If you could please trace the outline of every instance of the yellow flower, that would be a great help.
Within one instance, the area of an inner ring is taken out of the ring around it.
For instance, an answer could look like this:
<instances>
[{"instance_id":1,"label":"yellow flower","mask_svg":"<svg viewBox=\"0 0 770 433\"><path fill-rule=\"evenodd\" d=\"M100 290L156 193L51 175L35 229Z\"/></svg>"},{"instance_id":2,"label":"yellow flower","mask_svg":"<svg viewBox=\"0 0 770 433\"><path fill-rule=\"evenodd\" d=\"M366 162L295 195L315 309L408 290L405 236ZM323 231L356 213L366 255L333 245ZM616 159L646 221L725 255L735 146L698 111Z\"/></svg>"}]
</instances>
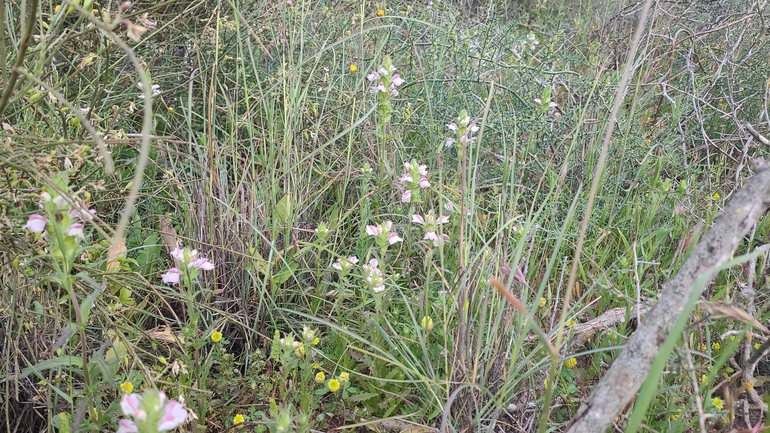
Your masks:
<instances>
[{"instance_id":1,"label":"yellow flower","mask_svg":"<svg viewBox=\"0 0 770 433\"><path fill-rule=\"evenodd\" d=\"M547 301L546 300L544 297L541 297L539 301L539 307L541 307L541 308L545 306Z\"/></svg>"},{"instance_id":2,"label":"yellow flower","mask_svg":"<svg viewBox=\"0 0 770 433\"><path fill-rule=\"evenodd\" d=\"M58 4L55 6L54 13L59 13L59 10L60 12L62 6L60 5L62 4Z\"/></svg>"},{"instance_id":3,"label":"yellow flower","mask_svg":"<svg viewBox=\"0 0 770 433\"><path fill-rule=\"evenodd\" d=\"M568 326L573 326L577 323L574 320L570 319L566 321L565 325Z\"/></svg>"},{"instance_id":4,"label":"yellow flower","mask_svg":"<svg viewBox=\"0 0 770 433\"><path fill-rule=\"evenodd\" d=\"M327 385L329 390L333 393L339 390L340 386L340 382L336 379L330 379Z\"/></svg>"},{"instance_id":5,"label":"yellow flower","mask_svg":"<svg viewBox=\"0 0 770 433\"><path fill-rule=\"evenodd\" d=\"M720 199L721 196L720 195L718 192L714 192L712 196L712 198L716 200Z\"/></svg>"},{"instance_id":6,"label":"yellow flower","mask_svg":"<svg viewBox=\"0 0 770 433\"><path fill-rule=\"evenodd\" d=\"M759 349L761 345L759 344L761 343L755 343L754 346L755 349Z\"/></svg>"},{"instance_id":7,"label":"yellow flower","mask_svg":"<svg viewBox=\"0 0 770 433\"><path fill-rule=\"evenodd\" d=\"M576 358L573 357L568 359L564 362L565 367L569 369L571 369L575 367L577 363L577 362Z\"/></svg>"},{"instance_id":8,"label":"yellow flower","mask_svg":"<svg viewBox=\"0 0 770 433\"><path fill-rule=\"evenodd\" d=\"M712 349L717 350L719 350L721 347L720 343L716 342L712 343Z\"/></svg>"},{"instance_id":9,"label":"yellow flower","mask_svg":"<svg viewBox=\"0 0 770 433\"><path fill-rule=\"evenodd\" d=\"M385 11L383 9L379 9L377 12L377 16L381 17L384 16Z\"/></svg>"},{"instance_id":10,"label":"yellow flower","mask_svg":"<svg viewBox=\"0 0 770 433\"><path fill-rule=\"evenodd\" d=\"M353 64L352 63L349 67L350 72L356 72L357 70L357 66Z\"/></svg>"},{"instance_id":11,"label":"yellow flower","mask_svg":"<svg viewBox=\"0 0 770 433\"><path fill-rule=\"evenodd\" d=\"M215 331L215 332L211 334L211 338L212 342L217 343L222 340L222 335L219 331Z\"/></svg>"},{"instance_id":12,"label":"yellow flower","mask_svg":"<svg viewBox=\"0 0 770 433\"><path fill-rule=\"evenodd\" d=\"M318 372L315 376L315 382L319 384L323 383L325 380L325 376L324 372Z\"/></svg>"},{"instance_id":13,"label":"yellow flower","mask_svg":"<svg viewBox=\"0 0 770 433\"><path fill-rule=\"evenodd\" d=\"M748 381L744 383L744 388L746 391L750 391L754 389L754 385L753 382Z\"/></svg>"},{"instance_id":14,"label":"yellow flower","mask_svg":"<svg viewBox=\"0 0 770 433\"><path fill-rule=\"evenodd\" d=\"M302 358L304 356L305 352L304 344L303 343L299 343L294 353L298 358Z\"/></svg>"},{"instance_id":15,"label":"yellow flower","mask_svg":"<svg viewBox=\"0 0 770 433\"><path fill-rule=\"evenodd\" d=\"M316 337L311 341L312 345L318 345L320 341L318 337Z\"/></svg>"},{"instance_id":16,"label":"yellow flower","mask_svg":"<svg viewBox=\"0 0 770 433\"><path fill-rule=\"evenodd\" d=\"M701 383L703 383L707 382L708 378L709 377L705 374L703 374L701 378Z\"/></svg>"},{"instance_id":17,"label":"yellow flower","mask_svg":"<svg viewBox=\"0 0 770 433\"><path fill-rule=\"evenodd\" d=\"M237 424L242 423L246 420L242 414L238 414L234 417L233 422L233 424Z\"/></svg>"},{"instance_id":18,"label":"yellow flower","mask_svg":"<svg viewBox=\"0 0 770 433\"><path fill-rule=\"evenodd\" d=\"M426 332L430 332L434 327L434 323L432 318L429 316L424 316L421 321L421 326Z\"/></svg>"},{"instance_id":19,"label":"yellow flower","mask_svg":"<svg viewBox=\"0 0 770 433\"><path fill-rule=\"evenodd\" d=\"M175 109L171 106L170 106L166 109L170 112L173 112L174 110Z\"/></svg>"},{"instance_id":20,"label":"yellow flower","mask_svg":"<svg viewBox=\"0 0 770 433\"><path fill-rule=\"evenodd\" d=\"M317 363L313 363L312 366L313 369L319 369L320 367L321 366Z\"/></svg>"},{"instance_id":21,"label":"yellow flower","mask_svg":"<svg viewBox=\"0 0 770 433\"><path fill-rule=\"evenodd\" d=\"M346 372L342 372L344 373L340 373L340 374L338 377L339 382L344 383L345 383L349 382L350 374Z\"/></svg>"},{"instance_id":22,"label":"yellow flower","mask_svg":"<svg viewBox=\"0 0 770 433\"><path fill-rule=\"evenodd\" d=\"M712 399L712 402L713 406L721 410L722 409L724 408L724 402L718 397L716 397Z\"/></svg>"},{"instance_id":23,"label":"yellow flower","mask_svg":"<svg viewBox=\"0 0 770 433\"><path fill-rule=\"evenodd\" d=\"M122 383L121 382L120 388L127 394L131 394L134 389L134 385L130 381L126 381Z\"/></svg>"}]
</instances>

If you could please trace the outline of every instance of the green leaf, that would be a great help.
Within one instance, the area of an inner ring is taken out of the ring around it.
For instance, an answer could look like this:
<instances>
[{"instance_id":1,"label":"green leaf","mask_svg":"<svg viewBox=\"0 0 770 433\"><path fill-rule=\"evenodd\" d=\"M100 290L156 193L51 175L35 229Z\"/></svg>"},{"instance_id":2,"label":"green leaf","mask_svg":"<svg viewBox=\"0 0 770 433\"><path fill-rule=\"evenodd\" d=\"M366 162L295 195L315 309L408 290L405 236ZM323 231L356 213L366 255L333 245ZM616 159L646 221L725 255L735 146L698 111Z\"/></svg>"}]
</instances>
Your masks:
<instances>
[{"instance_id":1,"label":"green leaf","mask_svg":"<svg viewBox=\"0 0 770 433\"><path fill-rule=\"evenodd\" d=\"M371 392L367 393L364 393L348 398L347 401L352 402L360 402L368 400L379 396L379 394Z\"/></svg>"},{"instance_id":2,"label":"green leaf","mask_svg":"<svg viewBox=\"0 0 770 433\"><path fill-rule=\"evenodd\" d=\"M281 224L285 224L291 220L292 205L291 198L291 193L287 193L276 205L273 214L273 219Z\"/></svg>"}]
</instances>

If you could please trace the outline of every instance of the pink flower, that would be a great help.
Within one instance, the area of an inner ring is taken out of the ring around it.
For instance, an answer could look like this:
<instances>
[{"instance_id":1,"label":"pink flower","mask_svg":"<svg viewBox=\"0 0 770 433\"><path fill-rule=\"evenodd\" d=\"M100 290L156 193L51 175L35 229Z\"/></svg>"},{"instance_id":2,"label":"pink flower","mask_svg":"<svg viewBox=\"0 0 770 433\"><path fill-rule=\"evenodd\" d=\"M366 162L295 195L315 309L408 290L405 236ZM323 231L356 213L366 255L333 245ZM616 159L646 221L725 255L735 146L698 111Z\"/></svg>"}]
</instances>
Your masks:
<instances>
[{"instance_id":1,"label":"pink flower","mask_svg":"<svg viewBox=\"0 0 770 433\"><path fill-rule=\"evenodd\" d=\"M176 259L180 261L183 261L184 259L184 251L180 248L174 248L176 249L172 250L170 254Z\"/></svg>"},{"instance_id":2,"label":"pink flower","mask_svg":"<svg viewBox=\"0 0 770 433\"><path fill-rule=\"evenodd\" d=\"M93 209L89 210L81 209L73 209L69 214L70 218L74 219L78 219L82 221L92 221L97 212Z\"/></svg>"},{"instance_id":3,"label":"pink flower","mask_svg":"<svg viewBox=\"0 0 770 433\"><path fill-rule=\"evenodd\" d=\"M400 184L401 183L413 182L413 179L410 173L406 172L402 174L399 180Z\"/></svg>"},{"instance_id":4,"label":"pink flower","mask_svg":"<svg viewBox=\"0 0 770 433\"><path fill-rule=\"evenodd\" d=\"M448 216L440 216L438 219L437 224L439 224L448 223L449 219Z\"/></svg>"},{"instance_id":5,"label":"pink flower","mask_svg":"<svg viewBox=\"0 0 770 433\"><path fill-rule=\"evenodd\" d=\"M419 164L421 165L418 165L418 174L422 177L427 177L427 165L423 164Z\"/></svg>"},{"instance_id":6,"label":"pink flower","mask_svg":"<svg viewBox=\"0 0 770 433\"><path fill-rule=\"evenodd\" d=\"M74 223L69 227L67 228L66 232L68 236L77 237L83 237L83 229L84 227L82 223Z\"/></svg>"},{"instance_id":7,"label":"pink flower","mask_svg":"<svg viewBox=\"0 0 770 433\"><path fill-rule=\"evenodd\" d=\"M447 125L447 126L451 131L456 132L457 130L457 125L453 122Z\"/></svg>"},{"instance_id":8,"label":"pink flower","mask_svg":"<svg viewBox=\"0 0 770 433\"><path fill-rule=\"evenodd\" d=\"M333 268L338 271L342 271L343 269L342 264L340 262L336 262L332 264L332 266Z\"/></svg>"},{"instance_id":9,"label":"pink flower","mask_svg":"<svg viewBox=\"0 0 770 433\"><path fill-rule=\"evenodd\" d=\"M428 178L422 178L419 183L420 188L424 188L423 189L430 187L430 185L431 185L427 179Z\"/></svg>"},{"instance_id":10,"label":"pink flower","mask_svg":"<svg viewBox=\"0 0 770 433\"><path fill-rule=\"evenodd\" d=\"M391 83L396 86L399 86L403 84L405 82L404 81L400 76L399 74L394 74L392 78L391 79Z\"/></svg>"},{"instance_id":11,"label":"pink flower","mask_svg":"<svg viewBox=\"0 0 770 433\"><path fill-rule=\"evenodd\" d=\"M380 225L367 225L366 230L367 234L377 237L378 236L382 233L382 229Z\"/></svg>"},{"instance_id":12,"label":"pink flower","mask_svg":"<svg viewBox=\"0 0 770 433\"><path fill-rule=\"evenodd\" d=\"M48 221L46 218L38 214L34 214L29 216L28 222L21 228L26 229L33 233L38 233L43 232Z\"/></svg>"},{"instance_id":13,"label":"pink flower","mask_svg":"<svg viewBox=\"0 0 770 433\"><path fill-rule=\"evenodd\" d=\"M148 414L143 410L140 407L142 401L142 397L140 395L133 393L127 394L122 398L120 405L124 415L131 416L138 420L145 420Z\"/></svg>"},{"instance_id":14,"label":"pink flower","mask_svg":"<svg viewBox=\"0 0 770 433\"><path fill-rule=\"evenodd\" d=\"M445 146L448 147L449 147L455 143L456 141L455 139L451 137L447 137L446 140Z\"/></svg>"},{"instance_id":15,"label":"pink flower","mask_svg":"<svg viewBox=\"0 0 770 433\"><path fill-rule=\"evenodd\" d=\"M191 261L188 265L188 267L199 269L206 270L206 271L213 270L215 266L214 265L213 263L209 262L207 258L199 258Z\"/></svg>"},{"instance_id":16,"label":"pink flower","mask_svg":"<svg viewBox=\"0 0 770 433\"><path fill-rule=\"evenodd\" d=\"M414 214L413 216L412 214L412 222L415 223L422 225L426 225L425 224L424 218L420 215L418 214Z\"/></svg>"},{"instance_id":17,"label":"pink flower","mask_svg":"<svg viewBox=\"0 0 770 433\"><path fill-rule=\"evenodd\" d=\"M395 232L391 232L388 237L388 241L390 245L392 245L398 242L402 242L404 240Z\"/></svg>"},{"instance_id":18,"label":"pink flower","mask_svg":"<svg viewBox=\"0 0 770 433\"><path fill-rule=\"evenodd\" d=\"M410 203L411 201L411 190L405 190L402 195L401 201L405 203Z\"/></svg>"},{"instance_id":19,"label":"pink flower","mask_svg":"<svg viewBox=\"0 0 770 433\"><path fill-rule=\"evenodd\" d=\"M173 429L182 424L187 419L187 412L181 403L174 401L169 401L164 408L164 413L159 422L158 427L158 431L168 431Z\"/></svg>"},{"instance_id":20,"label":"pink flower","mask_svg":"<svg viewBox=\"0 0 770 433\"><path fill-rule=\"evenodd\" d=\"M380 78L380 76L377 71L372 71L371 73L367 75L367 78L370 82L381 79Z\"/></svg>"},{"instance_id":21,"label":"pink flower","mask_svg":"<svg viewBox=\"0 0 770 433\"><path fill-rule=\"evenodd\" d=\"M134 422L126 419L121 419L119 423L119 427L116 433L138 433L138 429Z\"/></svg>"},{"instance_id":22,"label":"pink flower","mask_svg":"<svg viewBox=\"0 0 770 433\"><path fill-rule=\"evenodd\" d=\"M162 275L162 282L169 284L175 284L179 283L181 272L182 271L176 268L170 268L166 273Z\"/></svg>"}]
</instances>

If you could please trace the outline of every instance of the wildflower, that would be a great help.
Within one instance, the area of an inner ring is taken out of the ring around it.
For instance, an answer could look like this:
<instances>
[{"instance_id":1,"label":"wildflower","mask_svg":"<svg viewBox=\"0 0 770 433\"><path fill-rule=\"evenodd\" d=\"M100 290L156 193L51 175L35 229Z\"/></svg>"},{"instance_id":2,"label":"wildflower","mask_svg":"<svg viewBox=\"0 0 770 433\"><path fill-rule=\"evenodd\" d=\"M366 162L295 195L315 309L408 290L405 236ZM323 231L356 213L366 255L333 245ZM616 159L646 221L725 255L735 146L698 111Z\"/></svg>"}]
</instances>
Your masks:
<instances>
[{"instance_id":1,"label":"wildflower","mask_svg":"<svg viewBox=\"0 0 770 433\"><path fill-rule=\"evenodd\" d=\"M425 218L418 214L414 214L412 217L412 222L424 226L425 230L423 240L432 240L436 247L441 245L444 241L448 241L450 239L448 235L442 234L440 237L436 232L437 226L448 222L448 216L439 216L437 220L432 214L428 214Z\"/></svg>"},{"instance_id":2,"label":"wildflower","mask_svg":"<svg viewBox=\"0 0 770 433\"><path fill-rule=\"evenodd\" d=\"M545 306L547 301L544 297L541 297L539 303L539 307L541 307L541 308Z\"/></svg>"},{"instance_id":3,"label":"wildflower","mask_svg":"<svg viewBox=\"0 0 770 433\"><path fill-rule=\"evenodd\" d=\"M29 216L28 222L21 228L26 229L33 233L39 233L43 232L48 221L46 218L38 214L34 214Z\"/></svg>"},{"instance_id":4,"label":"wildflower","mask_svg":"<svg viewBox=\"0 0 770 433\"><path fill-rule=\"evenodd\" d=\"M62 7L61 4L57 4L54 9L54 13L57 14L58 14Z\"/></svg>"},{"instance_id":5,"label":"wildflower","mask_svg":"<svg viewBox=\"0 0 770 433\"><path fill-rule=\"evenodd\" d=\"M402 202L410 203L414 197L415 202L420 202L420 189L424 189L430 187L431 185L427 178L428 174L426 165L422 164L418 164L414 159L410 162L404 162L404 167L405 171L398 180L404 189L404 193L402 196Z\"/></svg>"},{"instance_id":6,"label":"wildflower","mask_svg":"<svg viewBox=\"0 0 770 433\"><path fill-rule=\"evenodd\" d=\"M311 342L312 346L313 344L314 346L319 344L320 340L317 336L316 338L314 338Z\"/></svg>"},{"instance_id":7,"label":"wildflower","mask_svg":"<svg viewBox=\"0 0 770 433\"><path fill-rule=\"evenodd\" d=\"M755 343L754 346L755 349L759 349L761 347L760 343Z\"/></svg>"},{"instance_id":8,"label":"wildflower","mask_svg":"<svg viewBox=\"0 0 770 433\"><path fill-rule=\"evenodd\" d=\"M157 96L161 93L160 86L154 83L151 87L153 97ZM143 84L144 83L141 82L137 83L137 87L142 91L139 96L140 100L145 98L145 96L143 92Z\"/></svg>"},{"instance_id":9,"label":"wildflower","mask_svg":"<svg viewBox=\"0 0 770 433\"><path fill-rule=\"evenodd\" d=\"M380 17L384 16L385 11L383 9L379 9L377 12L377 16Z\"/></svg>"},{"instance_id":10,"label":"wildflower","mask_svg":"<svg viewBox=\"0 0 770 433\"><path fill-rule=\"evenodd\" d=\"M172 106L170 106L167 108L168 112L172 112L174 111L174 107Z\"/></svg>"},{"instance_id":11,"label":"wildflower","mask_svg":"<svg viewBox=\"0 0 770 433\"><path fill-rule=\"evenodd\" d=\"M714 192L712 196L713 199L716 200L720 199L720 194L718 192Z\"/></svg>"},{"instance_id":12,"label":"wildflower","mask_svg":"<svg viewBox=\"0 0 770 433\"><path fill-rule=\"evenodd\" d=\"M405 81L401 78L399 74L393 74L397 70L393 65L389 63L389 59L386 59L387 68L384 66L377 70L367 74L367 80L373 84L370 87L370 93L382 94L384 99L380 99L380 105L384 110L383 104L389 104L388 96L398 96L399 93L397 87L402 85Z\"/></svg>"},{"instance_id":13,"label":"wildflower","mask_svg":"<svg viewBox=\"0 0 770 433\"><path fill-rule=\"evenodd\" d=\"M724 409L724 402L718 397L716 397L712 399L712 403L714 407L721 410Z\"/></svg>"},{"instance_id":14,"label":"wildflower","mask_svg":"<svg viewBox=\"0 0 770 433\"><path fill-rule=\"evenodd\" d=\"M357 66L355 64L351 64L349 67L350 72L356 72L357 70Z\"/></svg>"},{"instance_id":15,"label":"wildflower","mask_svg":"<svg viewBox=\"0 0 770 433\"><path fill-rule=\"evenodd\" d=\"M126 419L121 419L119 422L119 427L117 431L117 433L137 433L138 429L134 422L131 421Z\"/></svg>"},{"instance_id":16,"label":"wildflower","mask_svg":"<svg viewBox=\"0 0 770 433\"><path fill-rule=\"evenodd\" d=\"M572 319L568 319L565 324L567 326L573 326L577 323Z\"/></svg>"},{"instance_id":17,"label":"wildflower","mask_svg":"<svg viewBox=\"0 0 770 433\"><path fill-rule=\"evenodd\" d=\"M220 342L223 336L220 331L216 331L212 333L210 339L211 337L212 342L216 343Z\"/></svg>"},{"instance_id":18,"label":"wildflower","mask_svg":"<svg viewBox=\"0 0 770 433\"><path fill-rule=\"evenodd\" d=\"M371 259L369 263L362 266L364 272L365 280L368 284L371 289L376 293L382 292L385 289L384 284L384 278L382 273L378 267L378 261L375 259Z\"/></svg>"},{"instance_id":19,"label":"wildflower","mask_svg":"<svg viewBox=\"0 0 770 433\"><path fill-rule=\"evenodd\" d=\"M92 221L97 212L93 209L88 210L82 209L74 209L70 211L69 215L71 219L75 219L86 222L88 221Z\"/></svg>"},{"instance_id":20,"label":"wildflower","mask_svg":"<svg viewBox=\"0 0 770 433\"><path fill-rule=\"evenodd\" d=\"M79 223L73 223L67 228L66 232L68 236L82 238L83 236L83 228L84 228L83 224Z\"/></svg>"},{"instance_id":21,"label":"wildflower","mask_svg":"<svg viewBox=\"0 0 770 433\"><path fill-rule=\"evenodd\" d=\"M721 346L720 343L716 342L715 342L711 344L712 348L712 349L716 350L720 350Z\"/></svg>"},{"instance_id":22,"label":"wildflower","mask_svg":"<svg viewBox=\"0 0 770 433\"><path fill-rule=\"evenodd\" d=\"M192 260L188 265L188 267L205 270L213 270L215 266L214 265L213 263L209 262L207 258L199 258Z\"/></svg>"},{"instance_id":23,"label":"wildflower","mask_svg":"<svg viewBox=\"0 0 770 433\"><path fill-rule=\"evenodd\" d=\"M127 394L131 394L134 388L134 386L131 381L126 381L122 383L121 383L120 387L123 392Z\"/></svg>"},{"instance_id":24,"label":"wildflower","mask_svg":"<svg viewBox=\"0 0 770 433\"><path fill-rule=\"evenodd\" d=\"M323 383L325 380L325 376L324 372L318 372L315 376L315 382L319 384Z\"/></svg>"},{"instance_id":25,"label":"wildflower","mask_svg":"<svg viewBox=\"0 0 770 433\"><path fill-rule=\"evenodd\" d=\"M564 362L564 366L569 369L570 369L574 368L577 364L577 362L576 358L573 357L568 359Z\"/></svg>"},{"instance_id":26,"label":"wildflower","mask_svg":"<svg viewBox=\"0 0 770 433\"><path fill-rule=\"evenodd\" d=\"M338 379L340 383L345 383L349 382L350 376L348 372L343 372L339 374Z\"/></svg>"},{"instance_id":27,"label":"wildflower","mask_svg":"<svg viewBox=\"0 0 770 433\"><path fill-rule=\"evenodd\" d=\"M346 259L340 259L339 261L332 264L332 267L339 272L344 275L348 273L348 272L351 267L359 262L359 259L355 256L351 256Z\"/></svg>"},{"instance_id":28,"label":"wildflower","mask_svg":"<svg viewBox=\"0 0 770 433\"><path fill-rule=\"evenodd\" d=\"M316 339L317 339L316 335L314 330L313 330L307 326L303 326L302 336L305 341L312 341Z\"/></svg>"},{"instance_id":29,"label":"wildflower","mask_svg":"<svg viewBox=\"0 0 770 433\"><path fill-rule=\"evenodd\" d=\"M341 384L340 383L337 379L331 379L327 384L329 390L333 393L339 390Z\"/></svg>"},{"instance_id":30,"label":"wildflower","mask_svg":"<svg viewBox=\"0 0 770 433\"><path fill-rule=\"evenodd\" d=\"M234 417L233 422L233 424L239 424L244 422L245 420L244 416L242 414L238 414Z\"/></svg>"},{"instance_id":31,"label":"wildflower","mask_svg":"<svg viewBox=\"0 0 770 433\"><path fill-rule=\"evenodd\" d=\"M299 342L295 342L296 348L294 353L298 358L302 358L304 356L305 352L305 348L304 343Z\"/></svg>"},{"instance_id":32,"label":"wildflower","mask_svg":"<svg viewBox=\"0 0 770 433\"><path fill-rule=\"evenodd\" d=\"M429 316L424 316L421 320L421 326L425 332L429 333L434 328L434 324L433 319Z\"/></svg>"},{"instance_id":33,"label":"wildflower","mask_svg":"<svg viewBox=\"0 0 770 433\"><path fill-rule=\"evenodd\" d=\"M170 268L166 273L162 275L162 281L167 284L175 284L179 283L180 278L181 274L181 270L174 268Z\"/></svg>"},{"instance_id":34,"label":"wildflower","mask_svg":"<svg viewBox=\"0 0 770 433\"><path fill-rule=\"evenodd\" d=\"M445 144L447 147L457 143L458 141L463 144L467 144L474 141L476 137L469 137L469 134L479 131L479 127L475 123L471 123L470 118L465 110L462 110L455 122L451 122L447 126L455 137L447 137Z\"/></svg>"},{"instance_id":35,"label":"wildflower","mask_svg":"<svg viewBox=\"0 0 770 433\"><path fill-rule=\"evenodd\" d=\"M376 243L382 248L392 245L398 242L402 242L404 240L395 231L391 231L392 227L392 221L389 220L377 225L367 225L366 230L367 234L376 238Z\"/></svg>"}]
</instances>

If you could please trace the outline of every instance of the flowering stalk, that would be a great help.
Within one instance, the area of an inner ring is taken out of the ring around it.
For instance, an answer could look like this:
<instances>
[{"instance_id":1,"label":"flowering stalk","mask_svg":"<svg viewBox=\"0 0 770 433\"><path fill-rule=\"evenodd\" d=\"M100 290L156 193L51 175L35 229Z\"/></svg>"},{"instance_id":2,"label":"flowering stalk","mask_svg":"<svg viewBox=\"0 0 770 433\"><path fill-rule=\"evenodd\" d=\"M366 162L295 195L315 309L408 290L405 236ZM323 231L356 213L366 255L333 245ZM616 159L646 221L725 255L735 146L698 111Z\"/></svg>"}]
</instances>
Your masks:
<instances>
[{"instance_id":1,"label":"flowering stalk","mask_svg":"<svg viewBox=\"0 0 770 433\"><path fill-rule=\"evenodd\" d=\"M173 430L184 422L187 417L187 411L181 403L171 400L167 402L165 393L154 390L146 390L142 395L131 393L123 397L120 404L124 415L134 419L121 419L117 433L155 433Z\"/></svg>"},{"instance_id":2,"label":"flowering stalk","mask_svg":"<svg viewBox=\"0 0 770 433\"><path fill-rule=\"evenodd\" d=\"M91 221L96 213L94 210L87 210L77 203L73 204L57 191L69 191L69 180L66 172L60 172L52 177L51 181L55 187L51 193L44 189L40 194L42 213L29 216L28 221L22 227L40 238L48 240L55 270L53 280L66 289L72 305L80 335L82 358L83 379L87 392L91 390L91 384L88 365L88 353L84 319L80 304L74 290L74 282L76 277L72 275L75 260L82 250L80 242L84 237L84 223Z\"/></svg>"},{"instance_id":3,"label":"flowering stalk","mask_svg":"<svg viewBox=\"0 0 770 433\"><path fill-rule=\"evenodd\" d=\"M462 146L467 144L476 140L476 138L468 135L472 133L478 132L479 128L475 122L471 124L471 120L466 111L467 110L462 110L455 121L448 124L447 126L453 133L454 137L447 137L445 146L455 145L459 152Z\"/></svg>"},{"instance_id":4,"label":"flowering stalk","mask_svg":"<svg viewBox=\"0 0 770 433\"><path fill-rule=\"evenodd\" d=\"M380 177L383 177L384 164L389 160L387 153L386 136L386 127L390 124L392 115L392 107L391 98L397 96L400 92L396 89L405 82L396 71L395 67L391 62L390 58L386 56L381 67L367 75L367 78L371 84L370 88L370 92L377 95L378 105L377 109L378 117L377 121L378 127L377 129L381 139L380 160Z\"/></svg>"},{"instance_id":5,"label":"flowering stalk","mask_svg":"<svg viewBox=\"0 0 770 433\"><path fill-rule=\"evenodd\" d=\"M377 225L366 225L366 232L371 236L375 237L375 241L380 248L381 252L381 258L383 258L386 252L388 246L403 241L403 238L400 237L397 232L391 230L392 228L392 221L389 220Z\"/></svg>"},{"instance_id":6,"label":"flowering stalk","mask_svg":"<svg viewBox=\"0 0 770 433\"><path fill-rule=\"evenodd\" d=\"M422 203L420 190L430 187L431 185L427 178L428 174L426 165L417 163L415 159L410 162L405 162L404 165L405 172L400 177L399 182L402 186L404 190L402 196L401 201L405 203Z\"/></svg>"}]
</instances>

